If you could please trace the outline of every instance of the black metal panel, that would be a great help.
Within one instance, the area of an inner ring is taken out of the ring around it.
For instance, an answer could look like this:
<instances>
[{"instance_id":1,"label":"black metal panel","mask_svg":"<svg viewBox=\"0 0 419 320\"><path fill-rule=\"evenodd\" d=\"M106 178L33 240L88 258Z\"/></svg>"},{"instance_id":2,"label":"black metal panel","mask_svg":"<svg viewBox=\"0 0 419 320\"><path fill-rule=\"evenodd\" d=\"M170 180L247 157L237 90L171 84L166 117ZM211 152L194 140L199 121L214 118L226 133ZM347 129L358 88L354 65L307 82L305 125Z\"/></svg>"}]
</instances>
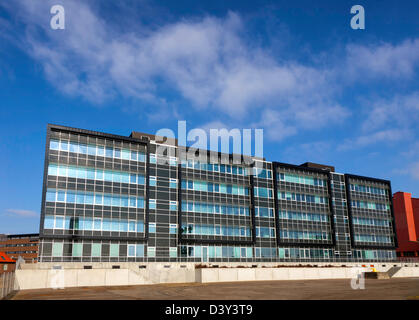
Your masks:
<instances>
[{"instance_id":1,"label":"black metal panel","mask_svg":"<svg viewBox=\"0 0 419 320\"><path fill-rule=\"evenodd\" d=\"M336 232L334 220L335 212L332 199L331 177L331 172L328 172L327 177L327 184L329 199L330 219L330 223L332 235L332 243L334 247L336 244Z\"/></svg>"},{"instance_id":2,"label":"black metal panel","mask_svg":"<svg viewBox=\"0 0 419 320\"><path fill-rule=\"evenodd\" d=\"M254 245L256 242L256 233L255 218L254 201L253 178L252 174L250 177L250 186L249 190L251 203L250 214L251 212L252 234L252 240L246 241L248 240L238 240L216 239L192 239L184 238L181 231L182 213L181 204L182 194L181 183L182 175L182 171L181 164L179 164L179 174L178 193L179 197L178 210L178 217L179 225L178 240L180 244L184 243L189 244L197 243L214 244L239 245Z\"/></svg>"},{"instance_id":3,"label":"black metal panel","mask_svg":"<svg viewBox=\"0 0 419 320\"><path fill-rule=\"evenodd\" d=\"M295 165L277 162L272 162L273 167L274 181L275 185L274 186L275 211L276 229L277 246L303 247L335 247L335 234L334 229L333 214L330 215L330 225L332 232L332 243L328 242L319 242L323 240L319 240L318 242L307 242L305 243L289 241L282 241L280 237L279 226L279 222L278 209L279 211L277 192L277 169L281 167L283 168L294 169L300 171L306 171L326 175L328 182L329 208L331 211L333 207L331 202L330 171L315 168L303 167Z\"/></svg>"},{"instance_id":4,"label":"black metal panel","mask_svg":"<svg viewBox=\"0 0 419 320\"><path fill-rule=\"evenodd\" d=\"M279 163L273 161L272 166L272 170L274 185L274 203L275 217L276 237L276 241L278 246L282 245L281 244L280 236L279 219L278 210L279 212L278 200L277 173L277 168L279 167Z\"/></svg>"},{"instance_id":5,"label":"black metal panel","mask_svg":"<svg viewBox=\"0 0 419 320\"><path fill-rule=\"evenodd\" d=\"M48 235L44 234L44 229L45 209L47 185L49 160L51 132L53 131L62 132L66 132L70 134L82 134L130 142L132 143L141 144L146 146L146 183L145 206L144 229L144 237L110 237L113 240L140 241L144 241L148 240L149 209L149 142L139 140L127 137L103 133L87 130L49 124L47 126L47 135L45 151L44 170L42 198L39 235L41 240L49 238L64 239L62 238L71 239L86 239L105 240L109 237L83 235Z\"/></svg>"},{"instance_id":6,"label":"black metal panel","mask_svg":"<svg viewBox=\"0 0 419 320\"><path fill-rule=\"evenodd\" d=\"M351 244L353 248L360 249L387 249L389 250L397 248L397 240L394 220L395 220L394 216L392 199L391 186L391 182L388 180L378 179L369 177L353 175L349 174L345 174L345 188L347 200L348 218L350 227L351 237ZM358 245L354 239L355 234L352 219L353 218L352 213L351 195L350 188L350 179L371 181L386 184L389 186L389 199L391 203L391 211L393 226L393 235L395 242L395 246L375 245Z\"/></svg>"}]
</instances>

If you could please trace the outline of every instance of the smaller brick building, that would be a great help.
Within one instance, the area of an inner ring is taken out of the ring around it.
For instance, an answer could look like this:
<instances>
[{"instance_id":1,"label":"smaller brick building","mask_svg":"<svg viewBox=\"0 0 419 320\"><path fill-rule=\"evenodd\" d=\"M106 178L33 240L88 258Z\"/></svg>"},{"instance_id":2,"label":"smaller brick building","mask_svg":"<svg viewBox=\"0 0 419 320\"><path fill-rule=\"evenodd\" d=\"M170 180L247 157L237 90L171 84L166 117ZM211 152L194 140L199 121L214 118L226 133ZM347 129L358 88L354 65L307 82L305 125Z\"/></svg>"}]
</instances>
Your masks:
<instances>
[{"instance_id":1,"label":"smaller brick building","mask_svg":"<svg viewBox=\"0 0 419 320\"><path fill-rule=\"evenodd\" d=\"M412 198L411 193L401 192L396 192L393 196L393 200L398 243L397 256L400 257L415 258L419 259L419 198Z\"/></svg>"},{"instance_id":2,"label":"smaller brick building","mask_svg":"<svg viewBox=\"0 0 419 320\"><path fill-rule=\"evenodd\" d=\"M8 272L12 272L16 269L15 268L16 261L15 261L9 257L3 252L0 252L0 274Z\"/></svg>"},{"instance_id":3,"label":"smaller brick building","mask_svg":"<svg viewBox=\"0 0 419 320\"><path fill-rule=\"evenodd\" d=\"M17 260L20 255L24 259L26 263L30 263L37 262L38 255L39 239L39 234L22 234L6 235L2 234L0 237L0 251L5 253L9 257L14 260Z\"/></svg>"}]
</instances>

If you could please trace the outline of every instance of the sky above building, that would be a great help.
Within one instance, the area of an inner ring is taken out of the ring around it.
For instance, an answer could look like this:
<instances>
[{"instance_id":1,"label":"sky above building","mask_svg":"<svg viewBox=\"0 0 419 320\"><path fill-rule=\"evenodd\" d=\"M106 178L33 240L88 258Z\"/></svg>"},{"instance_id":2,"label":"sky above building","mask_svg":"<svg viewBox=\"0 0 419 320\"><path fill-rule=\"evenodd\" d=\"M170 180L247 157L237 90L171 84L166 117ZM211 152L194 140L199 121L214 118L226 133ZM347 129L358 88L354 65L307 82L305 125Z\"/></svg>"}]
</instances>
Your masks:
<instances>
[{"instance_id":1,"label":"sky above building","mask_svg":"<svg viewBox=\"0 0 419 320\"><path fill-rule=\"evenodd\" d=\"M186 120L188 130L195 128L264 129L264 155L267 160L299 164L307 161L335 165L336 171L392 180L393 192L406 191L419 198L419 25L417 1L361 1L365 11L365 30L353 30L349 22L353 16L349 11L356 1L244 1L199 1L193 0L161 1L84 1L14 0L0 3L0 134L1 151L0 190L0 233L38 232L39 226L46 133L46 124L50 123L128 136L133 131L153 133L164 127L177 131L178 120ZM50 25L52 5L61 4L65 10L65 30L53 30Z\"/></svg>"}]
</instances>

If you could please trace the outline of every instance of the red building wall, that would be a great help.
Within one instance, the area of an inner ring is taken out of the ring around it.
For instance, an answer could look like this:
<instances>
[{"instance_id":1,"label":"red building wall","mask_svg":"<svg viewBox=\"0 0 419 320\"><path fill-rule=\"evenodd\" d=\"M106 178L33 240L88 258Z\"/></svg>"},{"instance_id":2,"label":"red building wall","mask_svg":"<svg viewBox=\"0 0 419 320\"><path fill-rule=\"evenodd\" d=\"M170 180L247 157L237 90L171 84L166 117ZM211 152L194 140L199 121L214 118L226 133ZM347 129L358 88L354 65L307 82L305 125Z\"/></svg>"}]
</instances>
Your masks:
<instances>
[{"instance_id":1,"label":"red building wall","mask_svg":"<svg viewBox=\"0 0 419 320\"><path fill-rule=\"evenodd\" d=\"M419 236L419 199L412 198L410 193L398 192L393 195L393 200L395 219L398 242L399 246L397 250L398 255L402 257L419 257L419 244L418 240Z\"/></svg>"}]
</instances>

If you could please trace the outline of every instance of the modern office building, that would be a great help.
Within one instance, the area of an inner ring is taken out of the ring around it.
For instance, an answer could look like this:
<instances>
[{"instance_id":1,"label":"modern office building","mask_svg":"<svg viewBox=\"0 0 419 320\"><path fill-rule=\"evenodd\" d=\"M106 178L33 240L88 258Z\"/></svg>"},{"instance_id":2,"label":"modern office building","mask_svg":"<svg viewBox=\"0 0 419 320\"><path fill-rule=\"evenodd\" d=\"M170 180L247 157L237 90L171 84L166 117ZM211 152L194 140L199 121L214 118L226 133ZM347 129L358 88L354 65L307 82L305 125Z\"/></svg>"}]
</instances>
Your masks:
<instances>
[{"instance_id":1,"label":"modern office building","mask_svg":"<svg viewBox=\"0 0 419 320\"><path fill-rule=\"evenodd\" d=\"M240 156L240 163L232 162L236 155L217 153L210 161L200 162L184 156L190 148L178 146L176 139L168 139L163 143L158 143L153 135L134 132L128 137L48 124L40 228L40 243L39 262L244 262L389 261L396 259L395 249L397 245L390 181L335 172L334 167L310 163L294 165L254 158L250 165L248 157ZM213 156L214 152L204 151Z\"/></svg>"},{"instance_id":2,"label":"modern office building","mask_svg":"<svg viewBox=\"0 0 419 320\"><path fill-rule=\"evenodd\" d=\"M25 261L25 263L30 263L37 262L38 254L38 250L39 234L13 234L9 235L1 234L0 237L0 251L2 251L6 254L12 259L17 260L20 255Z\"/></svg>"},{"instance_id":3,"label":"modern office building","mask_svg":"<svg viewBox=\"0 0 419 320\"><path fill-rule=\"evenodd\" d=\"M393 196L394 210L396 225L396 229L398 241L397 256L410 258L415 257L419 257L419 198L412 198L411 194L404 192L396 192Z\"/></svg>"}]
</instances>

